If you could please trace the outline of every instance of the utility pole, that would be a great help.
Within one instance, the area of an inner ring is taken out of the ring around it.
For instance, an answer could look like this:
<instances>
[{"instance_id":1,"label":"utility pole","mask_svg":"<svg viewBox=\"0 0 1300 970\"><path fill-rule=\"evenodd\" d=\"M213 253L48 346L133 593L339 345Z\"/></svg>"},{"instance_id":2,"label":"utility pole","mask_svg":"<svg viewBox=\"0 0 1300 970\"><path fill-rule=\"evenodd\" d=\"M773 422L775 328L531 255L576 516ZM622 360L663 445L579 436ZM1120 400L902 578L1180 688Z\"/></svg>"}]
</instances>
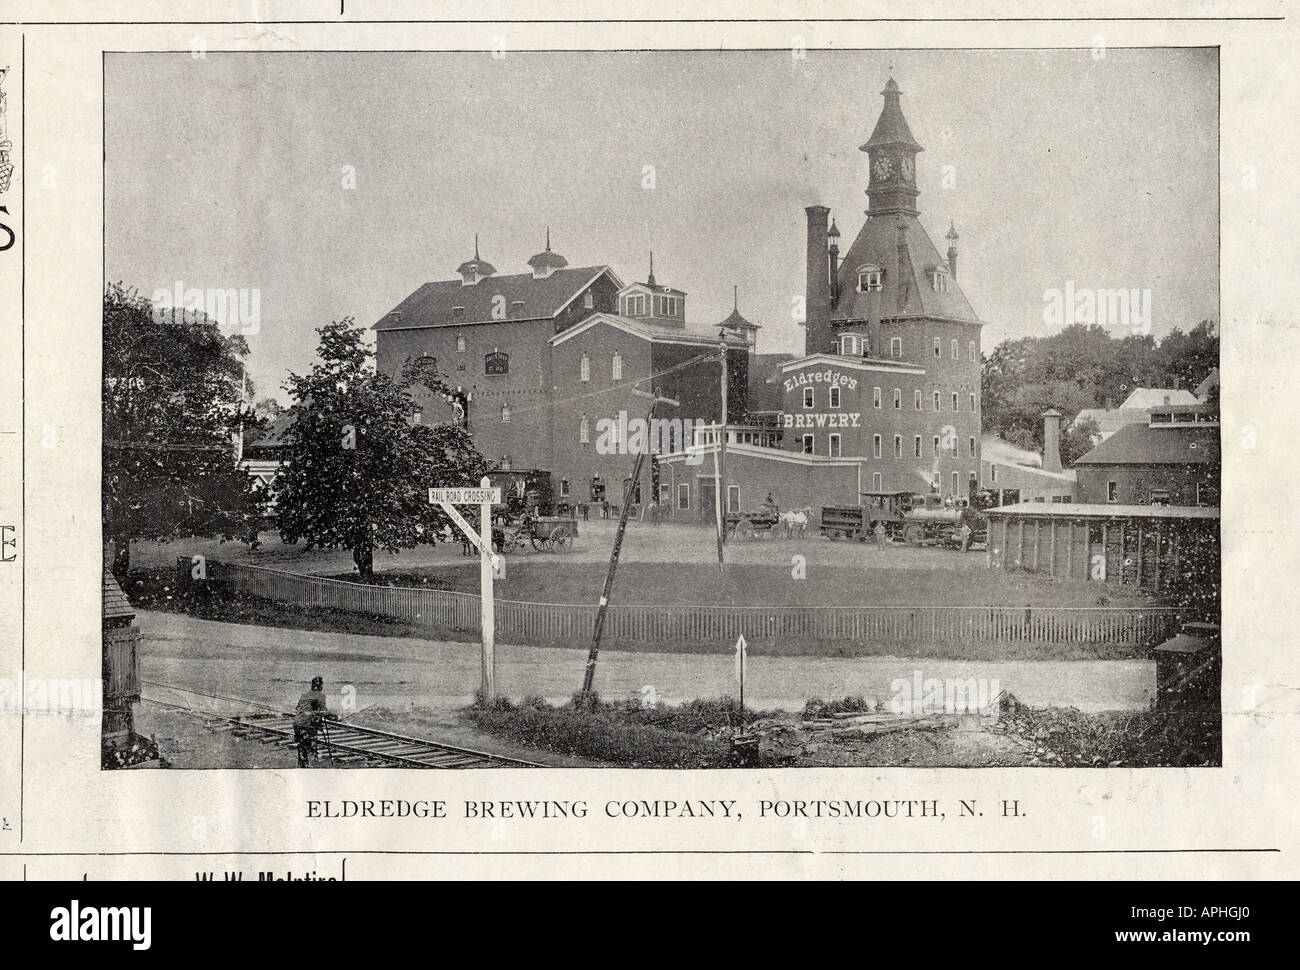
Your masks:
<instances>
[{"instance_id":1,"label":"utility pole","mask_svg":"<svg viewBox=\"0 0 1300 970\"><path fill-rule=\"evenodd\" d=\"M720 390L721 412L721 436L719 440L719 478L718 485L724 514L723 519L725 524L725 512L729 511L729 503L726 488L726 451L728 415L728 365L727 348L725 338L720 338L719 346L720 352ZM721 531L721 542L725 542L725 526Z\"/></svg>"},{"instance_id":2,"label":"utility pole","mask_svg":"<svg viewBox=\"0 0 1300 970\"><path fill-rule=\"evenodd\" d=\"M637 451L633 466L632 474L623 498L619 521L599 604L583 680L582 695L591 695L601 637L611 595L632 499L637 486L646 451L651 447L653 422L656 408L660 402L674 406L680 406L678 401L660 396L659 387L651 394L633 389L632 394L652 398L646 420L647 434L645 447Z\"/></svg>"}]
</instances>

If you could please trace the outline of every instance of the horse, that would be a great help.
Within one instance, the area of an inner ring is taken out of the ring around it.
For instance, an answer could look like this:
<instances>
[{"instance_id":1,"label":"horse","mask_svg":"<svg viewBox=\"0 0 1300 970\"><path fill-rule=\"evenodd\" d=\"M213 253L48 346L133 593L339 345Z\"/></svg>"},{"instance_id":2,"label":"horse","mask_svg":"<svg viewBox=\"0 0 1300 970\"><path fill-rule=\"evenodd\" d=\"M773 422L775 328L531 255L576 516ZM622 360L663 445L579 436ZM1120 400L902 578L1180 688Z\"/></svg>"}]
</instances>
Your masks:
<instances>
[{"instance_id":1,"label":"horse","mask_svg":"<svg viewBox=\"0 0 1300 970\"><path fill-rule=\"evenodd\" d=\"M812 510L810 506L804 508L788 510L779 514L779 523L785 530L787 538L791 538L796 528L801 538L805 536Z\"/></svg>"}]
</instances>

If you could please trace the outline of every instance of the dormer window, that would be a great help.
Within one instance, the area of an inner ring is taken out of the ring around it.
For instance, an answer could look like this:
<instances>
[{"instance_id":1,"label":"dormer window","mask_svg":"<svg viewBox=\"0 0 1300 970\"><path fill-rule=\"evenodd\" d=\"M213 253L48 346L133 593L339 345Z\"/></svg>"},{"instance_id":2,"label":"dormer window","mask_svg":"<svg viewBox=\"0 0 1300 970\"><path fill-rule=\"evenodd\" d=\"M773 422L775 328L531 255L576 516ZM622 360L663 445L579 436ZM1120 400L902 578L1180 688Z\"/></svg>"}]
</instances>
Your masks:
<instances>
[{"instance_id":1,"label":"dormer window","mask_svg":"<svg viewBox=\"0 0 1300 970\"><path fill-rule=\"evenodd\" d=\"M647 313L647 304L646 295L637 293L626 296L624 300L624 315L629 316L645 316Z\"/></svg>"},{"instance_id":2,"label":"dormer window","mask_svg":"<svg viewBox=\"0 0 1300 970\"><path fill-rule=\"evenodd\" d=\"M460 319L464 317L465 310L465 306L454 306L452 309L452 316L456 319Z\"/></svg>"},{"instance_id":3,"label":"dormer window","mask_svg":"<svg viewBox=\"0 0 1300 970\"><path fill-rule=\"evenodd\" d=\"M589 290L583 294L584 307L591 310L594 306L594 294Z\"/></svg>"},{"instance_id":4,"label":"dormer window","mask_svg":"<svg viewBox=\"0 0 1300 970\"><path fill-rule=\"evenodd\" d=\"M880 268L875 266L865 266L859 268L857 273L858 283L857 287L859 292L878 291L882 290L882 272Z\"/></svg>"},{"instance_id":5,"label":"dormer window","mask_svg":"<svg viewBox=\"0 0 1300 970\"><path fill-rule=\"evenodd\" d=\"M945 293L948 292L949 278L948 274L945 270L936 267L931 272L931 281L932 287L935 292Z\"/></svg>"}]
</instances>

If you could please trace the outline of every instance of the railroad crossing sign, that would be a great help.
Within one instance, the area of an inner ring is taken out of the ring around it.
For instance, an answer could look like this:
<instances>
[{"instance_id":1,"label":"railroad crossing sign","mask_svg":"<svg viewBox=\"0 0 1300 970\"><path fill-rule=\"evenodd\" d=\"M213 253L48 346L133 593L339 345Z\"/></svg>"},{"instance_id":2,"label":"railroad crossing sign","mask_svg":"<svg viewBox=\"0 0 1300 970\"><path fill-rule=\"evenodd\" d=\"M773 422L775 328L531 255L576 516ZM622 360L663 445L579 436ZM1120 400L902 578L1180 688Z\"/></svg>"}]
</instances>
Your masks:
<instances>
[{"instance_id":1,"label":"railroad crossing sign","mask_svg":"<svg viewBox=\"0 0 1300 970\"><path fill-rule=\"evenodd\" d=\"M486 701L495 700L495 673L494 650L495 619L494 610L494 568L498 558L491 550L491 505L501 503L501 490L492 486L489 479L483 476L479 488L428 488L429 504L439 504L480 553L481 618L482 640L481 689ZM459 505L480 505L480 527L477 532L454 506Z\"/></svg>"},{"instance_id":2,"label":"railroad crossing sign","mask_svg":"<svg viewBox=\"0 0 1300 970\"><path fill-rule=\"evenodd\" d=\"M429 502L449 505L501 504L502 500L500 487L484 487L477 488L429 488ZM484 483L490 480L484 477Z\"/></svg>"}]
</instances>

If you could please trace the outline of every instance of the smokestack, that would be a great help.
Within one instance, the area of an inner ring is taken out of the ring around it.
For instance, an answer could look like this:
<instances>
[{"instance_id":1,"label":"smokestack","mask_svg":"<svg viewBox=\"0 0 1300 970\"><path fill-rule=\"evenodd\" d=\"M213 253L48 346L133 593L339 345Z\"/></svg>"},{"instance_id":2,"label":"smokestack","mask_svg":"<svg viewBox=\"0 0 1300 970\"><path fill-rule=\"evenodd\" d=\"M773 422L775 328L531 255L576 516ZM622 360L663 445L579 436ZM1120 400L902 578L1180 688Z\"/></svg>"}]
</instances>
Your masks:
<instances>
[{"instance_id":1,"label":"smokestack","mask_svg":"<svg viewBox=\"0 0 1300 970\"><path fill-rule=\"evenodd\" d=\"M1060 434L1060 421L1062 413L1054 409L1050 409L1043 414L1044 422L1044 437L1043 470L1050 472L1062 472L1062 467L1059 444Z\"/></svg>"},{"instance_id":2,"label":"smokestack","mask_svg":"<svg viewBox=\"0 0 1300 970\"><path fill-rule=\"evenodd\" d=\"M806 206L807 222L807 264L805 313L806 317L805 354L830 353L832 340L830 324L831 296L828 245L828 208L820 205Z\"/></svg>"}]
</instances>

